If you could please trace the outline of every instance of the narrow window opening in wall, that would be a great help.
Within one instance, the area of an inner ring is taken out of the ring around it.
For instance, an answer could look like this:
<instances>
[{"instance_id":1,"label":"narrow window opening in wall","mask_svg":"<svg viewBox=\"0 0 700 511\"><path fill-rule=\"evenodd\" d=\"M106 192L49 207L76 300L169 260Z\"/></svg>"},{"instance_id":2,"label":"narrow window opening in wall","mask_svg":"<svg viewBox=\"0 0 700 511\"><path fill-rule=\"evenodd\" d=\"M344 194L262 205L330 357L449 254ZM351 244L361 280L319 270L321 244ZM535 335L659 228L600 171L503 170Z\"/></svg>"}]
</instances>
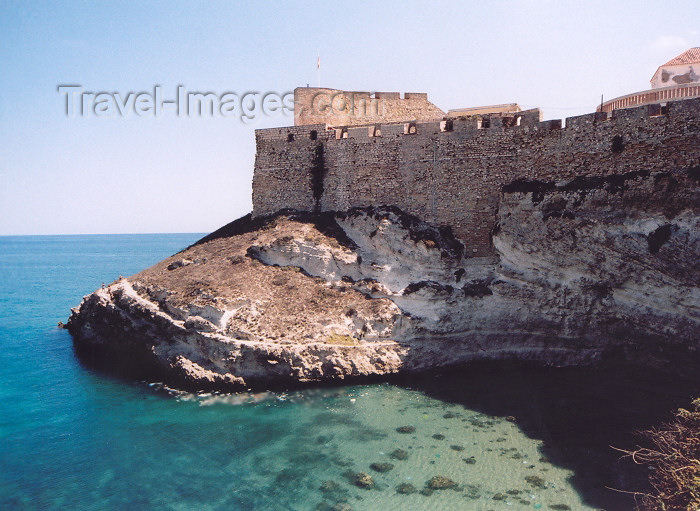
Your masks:
<instances>
[{"instance_id":1,"label":"narrow window opening in wall","mask_svg":"<svg viewBox=\"0 0 700 511\"><path fill-rule=\"evenodd\" d=\"M482 129L487 129L491 127L491 119L489 118L482 118L480 124L479 128Z\"/></svg>"},{"instance_id":2,"label":"narrow window opening in wall","mask_svg":"<svg viewBox=\"0 0 700 511\"><path fill-rule=\"evenodd\" d=\"M565 121L563 121L558 119L556 120L545 121L548 125L548 129L551 130L557 130L562 129L563 125L565 125Z\"/></svg>"},{"instance_id":3,"label":"narrow window opening in wall","mask_svg":"<svg viewBox=\"0 0 700 511\"><path fill-rule=\"evenodd\" d=\"M290 142L294 141L294 134L290 133L288 133L287 136L287 141Z\"/></svg>"},{"instance_id":4,"label":"narrow window opening in wall","mask_svg":"<svg viewBox=\"0 0 700 511\"><path fill-rule=\"evenodd\" d=\"M449 120L442 121L440 125L441 132L449 132L453 131L453 120L451 119L447 119Z\"/></svg>"},{"instance_id":5,"label":"narrow window opening in wall","mask_svg":"<svg viewBox=\"0 0 700 511\"><path fill-rule=\"evenodd\" d=\"M660 115L667 115L668 113L668 105L667 103L663 103L659 106L661 106L660 111Z\"/></svg>"},{"instance_id":6,"label":"narrow window opening in wall","mask_svg":"<svg viewBox=\"0 0 700 511\"><path fill-rule=\"evenodd\" d=\"M413 123L405 123L404 126L404 134L416 134L417 132L416 124L412 122Z\"/></svg>"},{"instance_id":7,"label":"narrow window opening in wall","mask_svg":"<svg viewBox=\"0 0 700 511\"><path fill-rule=\"evenodd\" d=\"M623 138L621 135L617 135L613 137L611 149L613 153L619 153L623 151L624 149L624 145Z\"/></svg>"},{"instance_id":8,"label":"narrow window opening in wall","mask_svg":"<svg viewBox=\"0 0 700 511\"><path fill-rule=\"evenodd\" d=\"M313 140L317 140L317 131L315 130L311 130L310 133L310 139Z\"/></svg>"},{"instance_id":9,"label":"narrow window opening in wall","mask_svg":"<svg viewBox=\"0 0 700 511\"><path fill-rule=\"evenodd\" d=\"M519 118L513 117L503 117L502 120L502 125L504 128L508 128L516 126L518 121L516 120Z\"/></svg>"}]
</instances>

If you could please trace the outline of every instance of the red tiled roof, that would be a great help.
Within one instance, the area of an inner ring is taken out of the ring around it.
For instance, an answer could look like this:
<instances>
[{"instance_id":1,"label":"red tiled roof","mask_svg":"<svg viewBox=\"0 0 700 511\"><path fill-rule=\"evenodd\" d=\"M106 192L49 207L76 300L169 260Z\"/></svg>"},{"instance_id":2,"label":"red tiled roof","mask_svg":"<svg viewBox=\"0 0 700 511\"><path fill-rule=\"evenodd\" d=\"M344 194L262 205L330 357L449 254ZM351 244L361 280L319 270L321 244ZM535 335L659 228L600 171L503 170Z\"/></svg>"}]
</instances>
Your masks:
<instances>
[{"instance_id":1,"label":"red tiled roof","mask_svg":"<svg viewBox=\"0 0 700 511\"><path fill-rule=\"evenodd\" d=\"M695 47L687 50L664 64L662 66L671 66L676 65L689 64L700 63L700 47Z\"/></svg>"}]
</instances>

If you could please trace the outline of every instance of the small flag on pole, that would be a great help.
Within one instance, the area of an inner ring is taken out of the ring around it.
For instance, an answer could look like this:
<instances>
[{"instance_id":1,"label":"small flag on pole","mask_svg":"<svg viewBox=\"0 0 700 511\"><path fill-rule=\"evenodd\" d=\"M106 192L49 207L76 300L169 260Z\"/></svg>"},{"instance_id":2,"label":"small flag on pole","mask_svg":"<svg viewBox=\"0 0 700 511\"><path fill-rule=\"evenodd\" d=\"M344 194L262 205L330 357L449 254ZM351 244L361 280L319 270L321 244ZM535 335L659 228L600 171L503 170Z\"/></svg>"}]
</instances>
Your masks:
<instances>
[{"instance_id":1,"label":"small flag on pole","mask_svg":"<svg viewBox=\"0 0 700 511\"><path fill-rule=\"evenodd\" d=\"M317 69L320 69L321 64L320 55L319 53L317 60Z\"/></svg>"},{"instance_id":2,"label":"small flag on pole","mask_svg":"<svg viewBox=\"0 0 700 511\"><path fill-rule=\"evenodd\" d=\"M320 52L318 52L317 61L317 74L318 86L320 89L320 69L321 63L320 56Z\"/></svg>"}]
</instances>

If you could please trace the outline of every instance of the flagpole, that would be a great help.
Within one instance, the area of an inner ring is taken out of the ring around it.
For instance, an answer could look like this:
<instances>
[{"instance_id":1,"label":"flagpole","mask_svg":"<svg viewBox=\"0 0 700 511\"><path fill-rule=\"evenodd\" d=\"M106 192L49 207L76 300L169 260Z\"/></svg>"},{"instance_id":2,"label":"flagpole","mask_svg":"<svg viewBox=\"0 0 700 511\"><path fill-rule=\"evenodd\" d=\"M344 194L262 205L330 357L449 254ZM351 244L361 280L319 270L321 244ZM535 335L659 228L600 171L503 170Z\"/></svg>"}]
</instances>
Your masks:
<instances>
[{"instance_id":1,"label":"flagpole","mask_svg":"<svg viewBox=\"0 0 700 511\"><path fill-rule=\"evenodd\" d=\"M317 55L318 55L317 60L317 74L318 88L320 88L321 80L321 74L320 69L321 65L320 56L320 52L318 52Z\"/></svg>"}]
</instances>

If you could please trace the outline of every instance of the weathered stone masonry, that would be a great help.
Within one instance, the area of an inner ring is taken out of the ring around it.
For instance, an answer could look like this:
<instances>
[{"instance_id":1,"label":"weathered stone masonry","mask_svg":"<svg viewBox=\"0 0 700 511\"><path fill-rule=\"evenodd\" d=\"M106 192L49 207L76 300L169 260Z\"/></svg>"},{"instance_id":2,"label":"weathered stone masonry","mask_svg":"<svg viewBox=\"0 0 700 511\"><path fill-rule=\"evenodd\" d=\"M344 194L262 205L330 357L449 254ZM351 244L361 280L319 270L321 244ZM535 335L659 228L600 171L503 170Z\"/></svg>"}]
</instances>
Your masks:
<instances>
[{"instance_id":1,"label":"weathered stone masonry","mask_svg":"<svg viewBox=\"0 0 700 511\"><path fill-rule=\"evenodd\" d=\"M354 126L405 121L409 120L427 122L441 120L446 114L429 101L427 93L404 93L403 98L399 92L377 92L373 93L322 88L299 87L294 90L294 125L326 124L334 126Z\"/></svg>"},{"instance_id":2,"label":"weathered stone masonry","mask_svg":"<svg viewBox=\"0 0 700 511\"><path fill-rule=\"evenodd\" d=\"M272 214L286 208L302 211L340 211L355 207L392 205L434 224L449 226L465 245L467 253L477 256L491 256L490 233L494 227L502 186L517 180L567 181L579 176L603 176L638 171L651 172L700 167L700 98L670 103L664 107L652 105L606 113L594 113L566 119L564 129L559 120L541 122L539 110L520 112L509 117L493 116L450 118L433 122L412 122L329 129L323 124L256 130L257 150L253 183L253 216Z\"/></svg>"}]
</instances>

